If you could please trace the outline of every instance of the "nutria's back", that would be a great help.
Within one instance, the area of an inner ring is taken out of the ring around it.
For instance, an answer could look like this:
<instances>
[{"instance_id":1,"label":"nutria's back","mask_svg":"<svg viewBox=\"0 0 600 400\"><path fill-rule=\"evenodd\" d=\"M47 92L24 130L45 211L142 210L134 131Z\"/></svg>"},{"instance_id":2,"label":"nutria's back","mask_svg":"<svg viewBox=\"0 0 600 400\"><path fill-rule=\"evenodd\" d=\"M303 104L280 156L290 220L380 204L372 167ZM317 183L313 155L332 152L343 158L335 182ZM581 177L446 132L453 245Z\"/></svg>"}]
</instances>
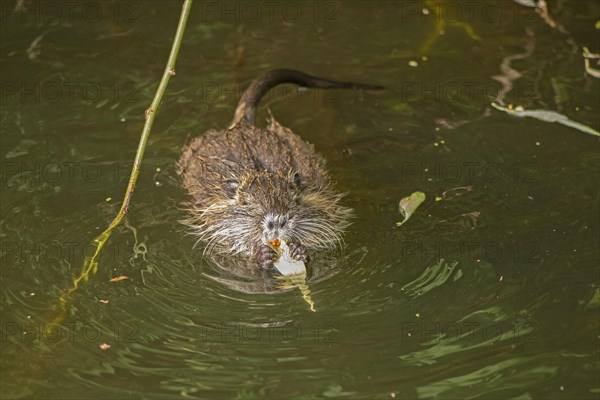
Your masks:
<instances>
[{"instance_id":1,"label":"nutria's back","mask_svg":"<svg viewBox=\"0 0 600 400\"><path fill-rule=\"evenodd\" d=\"M210 130L192 140L184 149L179 162L184 185L197 203L203 203L211 200L217 200L229 194L239 177L250 172L290 173L297 173L296 179L305 186L321 190L328 182L324 159L315 152L313 145L305 142L298 136L272 119L267 128L258 128L244 121L233 128L224 131ZM206 190L206 182L226 182L226 185L218 185L212 190Z\"/></svg>"}]
</instances>

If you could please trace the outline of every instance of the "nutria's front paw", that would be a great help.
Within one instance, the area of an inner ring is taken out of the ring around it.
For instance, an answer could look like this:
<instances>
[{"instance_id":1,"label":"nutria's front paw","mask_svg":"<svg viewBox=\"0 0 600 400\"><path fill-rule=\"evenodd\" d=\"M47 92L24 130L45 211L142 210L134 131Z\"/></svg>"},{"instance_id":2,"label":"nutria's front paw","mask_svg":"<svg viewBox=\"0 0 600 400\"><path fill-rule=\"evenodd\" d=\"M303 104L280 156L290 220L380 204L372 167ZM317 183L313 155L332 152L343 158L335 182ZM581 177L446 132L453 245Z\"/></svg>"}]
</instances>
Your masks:
<instances>
[{"instance_id":1,"label":"nutria's front paw","mask_svg":"<svg viewBox=\"0 0 600 400\"><path fill-rule=\"evenodd\" d=\"M264 269L270 269L274 268L274 261L276 260L277 256L276 252L271 248L263 244L256 255L256 261L259 266Z\"/></svg>"},{"instance_id":2,"label":"nutria's front paw","mask_svg":"<svg viewBox=\"0 0 600 400\"><path fill-rule=\"evenodd\" d=\"M298 243L289 243L288 245L290 249L290 254L294 260L301 261L305 263L305 264L309 262L309 257L307 248L305 246Z\"/></svg>"}]
</instances>

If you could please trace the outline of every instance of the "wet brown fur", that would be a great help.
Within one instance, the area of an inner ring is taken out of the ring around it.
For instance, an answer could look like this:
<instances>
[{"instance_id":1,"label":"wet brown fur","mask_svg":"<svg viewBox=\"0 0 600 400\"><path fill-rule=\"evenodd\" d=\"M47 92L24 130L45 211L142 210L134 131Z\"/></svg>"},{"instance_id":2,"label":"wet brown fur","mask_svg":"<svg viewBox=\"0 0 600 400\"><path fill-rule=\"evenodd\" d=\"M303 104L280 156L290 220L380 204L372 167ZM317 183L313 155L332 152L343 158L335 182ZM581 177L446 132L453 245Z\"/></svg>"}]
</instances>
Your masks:
<instances>
[{"instance_id":1,"label":"wet brown fur","mask_svg":"<svg viewBox=\"0 0 600 400\"><path fill-rule=\"evenodd\" d=\"M207 229L225 221L250 220L252 224L260 228L265 211L276 214L291 213L301 218L324 220L329 229L318 235L291 236L285 239L296 241L312 248L321 249L332 247L340 240L343 229L347 227L351 209L339 206L340 195L332 189L323 158L314 151L314 146L305 142L290 130L282 126L272 118L267 128L257 128L244 121L232 129L224 131L211 130L192 140L184 149L179 162L179 168L185 186L193 199L189 204L190 214L185 223L205 242L209 244L206 250L244 254L250 257L256 253L263 242L258 229L253 234L236 236L234 232L218 238L212 244L210 234L215 232ZM239 185L237 194L232 197L230 189L223 183L232 180L238 181Z\"/></svg>"}]
</instances>

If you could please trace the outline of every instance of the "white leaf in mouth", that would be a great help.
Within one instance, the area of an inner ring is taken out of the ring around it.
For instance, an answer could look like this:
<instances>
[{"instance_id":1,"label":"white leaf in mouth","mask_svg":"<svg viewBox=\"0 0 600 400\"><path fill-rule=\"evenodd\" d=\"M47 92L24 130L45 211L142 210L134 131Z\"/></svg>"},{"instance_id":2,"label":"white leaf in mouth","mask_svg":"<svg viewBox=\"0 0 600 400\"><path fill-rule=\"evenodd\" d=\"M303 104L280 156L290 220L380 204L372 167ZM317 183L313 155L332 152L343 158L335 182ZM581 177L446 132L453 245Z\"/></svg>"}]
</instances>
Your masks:
<instances>
[{"instance_id":1,"label":"white leaf in mouth","mask_svg":"<svg viewBox=\"0 0 600 400\"><path fill-rule=\"evenodd\" d=\"M274 241L270 244L275 250L278 253L279 257L274 263L275 268L284 276L306 274L306 267L304 262L293 259L290 253L290 249L285 241Z\"/></svg>"}]
</instances>

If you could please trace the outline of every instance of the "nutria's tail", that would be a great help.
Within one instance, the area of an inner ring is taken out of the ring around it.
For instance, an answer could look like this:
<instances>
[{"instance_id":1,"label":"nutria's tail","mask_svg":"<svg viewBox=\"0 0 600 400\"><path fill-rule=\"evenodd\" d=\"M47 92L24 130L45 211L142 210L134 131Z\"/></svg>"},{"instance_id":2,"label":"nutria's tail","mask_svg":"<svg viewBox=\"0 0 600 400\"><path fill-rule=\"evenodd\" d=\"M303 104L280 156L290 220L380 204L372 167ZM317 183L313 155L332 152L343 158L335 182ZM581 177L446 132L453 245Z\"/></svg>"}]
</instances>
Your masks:
<instances>
[{"instance_id":1,"label":"nutria's tail","mask_svg":"<svg viewBox=\"0 0 600 400\"><path fill-rule=\"evenodd\" d=\"M377 85L338 81L312 76L298 71L286 69L276 69L265 73L253 81L249 87L244 92L236 109L233 120L229 128L230 129L234 127L244 120L252 124L254 123L254 118L255 110L263 95L272 88L283 83L290 83L306 87L329 89L337 88L374 90L383 89L383 87Z\"/></svg>"}]
</instances>

